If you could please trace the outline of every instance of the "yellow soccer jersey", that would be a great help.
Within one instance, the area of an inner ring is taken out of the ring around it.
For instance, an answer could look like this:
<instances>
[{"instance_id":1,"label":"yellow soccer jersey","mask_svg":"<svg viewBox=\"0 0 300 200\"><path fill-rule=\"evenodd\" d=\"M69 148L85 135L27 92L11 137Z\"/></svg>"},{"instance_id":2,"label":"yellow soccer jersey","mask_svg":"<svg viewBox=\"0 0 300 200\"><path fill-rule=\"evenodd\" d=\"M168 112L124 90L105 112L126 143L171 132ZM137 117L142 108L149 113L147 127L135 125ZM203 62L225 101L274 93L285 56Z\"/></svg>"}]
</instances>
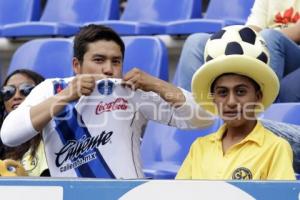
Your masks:
<instances>
[{"instance_id":1,"label":"yellow soccer jersey","mask_svg":"<svg viewBox=\"0 0 300 200\"><path fill-rule=\"evenodd\" d=\"M43 142L40 142L39 147L38 145L37 151L34 157L32 158L30 154L31 153L31 149L28 150L24 155L21 161L22 164L27 172L29 176L40 176L43 171L47 169L48 169L48 167L45 155Z\"/></svg>"},{"instance_id":2,"label":"yellow soccer jersey","mask_svg":"<svg viewBox=\"0 0 300 200\"><path fill-rule=\"evenodd\" d=\"M222 126L218 131L203 138L199 138L193 143L187 156L176 177L178 179L215 179L213 180L227 179L248 180L252 179L261 180L295 180L295 176L292 165L292 151L290 146L287 141L275 135L271 132L263 127L259 121L250 134L240 142L234 145L228 149L225 155L223 155L222 144L222 136L226 129L226 125Z\"/></svg>"}]
</instances>

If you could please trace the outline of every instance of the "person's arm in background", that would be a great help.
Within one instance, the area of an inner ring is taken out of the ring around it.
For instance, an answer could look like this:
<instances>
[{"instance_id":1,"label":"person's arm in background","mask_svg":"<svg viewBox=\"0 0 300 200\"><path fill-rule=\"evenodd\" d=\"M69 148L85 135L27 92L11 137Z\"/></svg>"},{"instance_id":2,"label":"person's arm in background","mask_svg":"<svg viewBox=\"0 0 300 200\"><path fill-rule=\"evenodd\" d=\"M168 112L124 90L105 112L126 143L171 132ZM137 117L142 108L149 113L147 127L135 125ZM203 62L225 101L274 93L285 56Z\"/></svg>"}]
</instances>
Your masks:
<instances>
[{"instance_id":1,"label":"person's arm in background","mask_svg":"<svg viewBox=\"0 0 300 200\"><path fill-rule=\"evenodd\" d=\"M146 119L158 121L162 123L178 127L179 128L200 128L207 127L213 124L214 120L215 120L214 116L207 112L195 102L193 98L191 93L183 89L181 89L173 85L162 80L152 76L138 69L133 69L124 76L123 80L123 84L128 86L134 89L139 89L148 92L148 102L153 104L153 107L146 103L144 107L141 107L141 112L145 115ZM161 98L157 99L157 94ZM154 112L153 109L156 109L157 112Z\"/></svg>"},{"instance_id":2,"label":"person's arm in background","mask_svg":"<svg viewBox=\"0 0 300 200\"><path fill-rule=\"evenodd\" d=\"M281 32L287 36L289 38L295 42L298 43L300 42L300 22L298 19L298 22L294 24L296 25L290 26L286 28L281 29Z\"/></svg>"}]
</instances>

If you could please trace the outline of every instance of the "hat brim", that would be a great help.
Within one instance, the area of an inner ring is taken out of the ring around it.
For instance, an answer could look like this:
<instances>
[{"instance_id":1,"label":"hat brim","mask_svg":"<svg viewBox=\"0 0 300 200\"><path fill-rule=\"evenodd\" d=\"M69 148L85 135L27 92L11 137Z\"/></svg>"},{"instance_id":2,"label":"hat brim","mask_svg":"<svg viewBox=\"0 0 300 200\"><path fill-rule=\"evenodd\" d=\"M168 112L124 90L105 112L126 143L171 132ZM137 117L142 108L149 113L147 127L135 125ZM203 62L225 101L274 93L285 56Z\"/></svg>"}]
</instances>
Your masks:
<instances>
[{"instance_id":1,"label":"hat brim","mask_svg":"<svg viewBox=\"0 0 300 200\"><path fill-rule=\"evenodd\" d=\"M210 112L214 114L218 113L214 103L213 103L210 89L213 82L216 78L223 74L227 73L231 73L243 75L248 77L252 79L258 83L261 89L263 95L262 99L262 103L264 107L263 110L270 106L273 103L277 96L279 91L279 81L275 73L268 65L261 61L245 55L225 55L214 59L208 62L203 65L197 70L193 76L191 88L196 102L200 104L203 108Z\"/></svg>"}]
</instances>

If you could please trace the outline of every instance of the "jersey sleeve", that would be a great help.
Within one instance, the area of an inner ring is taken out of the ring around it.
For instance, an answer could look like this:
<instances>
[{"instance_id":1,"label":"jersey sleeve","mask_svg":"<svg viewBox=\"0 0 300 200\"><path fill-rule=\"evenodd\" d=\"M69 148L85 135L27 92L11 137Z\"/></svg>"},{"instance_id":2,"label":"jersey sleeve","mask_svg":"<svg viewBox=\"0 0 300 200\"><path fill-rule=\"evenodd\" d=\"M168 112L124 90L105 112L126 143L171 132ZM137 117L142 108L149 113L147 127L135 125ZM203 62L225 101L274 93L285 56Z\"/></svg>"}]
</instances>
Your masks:
<instances>
[{"instance_id":1,"label":"jersey sleeve","mask_svg":"<svg viewBox=\"0 0 300 200\"><path fill-rule=\"evenodd\" d=\"M283 139L280 140L282 141L278 144L273 156L273 158L268 171L268 175L267 179L270 180L295 180L295 175L292 164L293 162L293 157L292 150L288 142Z\"/></svg>"},{"instance_id":2,"label":"jersey sleeve","mask_svg":"<svg viewBox=\"0 0 300 200\"><path fill-rule=\"evenodd\" d=\"M171 120L170 125L180 128L184 129L203 128L212 125L215 119L215 116L204 110L200 105L195 102L192 93L180 88L184 95L186 100L185 102L182 106L175 108L174 109Z\"/></svg>"},{"instance_id":3,"label":"jersey sleeve","mask_svg":"<svg viewBox=\"0 0 300 200\"><path fill-rule=\"evenodd\" d=\"M251 25L259 27L262 29L267 28L268 24L267 24L268 6L268 0L256 0L254 3L253 8L252 6L251 12L247 20L246 24L247 26L251 26Z\"/></svg>"},{"instance_id":4,"label":"jersey sleeve","mask_svg":"<svg viewBox=\"0 0 300 200\"><path fill-rule=\"evenodd\" d=\"M31 120L30 113L30 108L35 105L36 105L49 97L53 94L52 83L51 78L50 80L46 80L35 87L22 103L21 103L19 107L11 112L5 119L2 126L1 131L1 138L4 144L8 146L17 146L27 141L33 137L38 133L33 127Z\"/></svg>"}]
</instances>

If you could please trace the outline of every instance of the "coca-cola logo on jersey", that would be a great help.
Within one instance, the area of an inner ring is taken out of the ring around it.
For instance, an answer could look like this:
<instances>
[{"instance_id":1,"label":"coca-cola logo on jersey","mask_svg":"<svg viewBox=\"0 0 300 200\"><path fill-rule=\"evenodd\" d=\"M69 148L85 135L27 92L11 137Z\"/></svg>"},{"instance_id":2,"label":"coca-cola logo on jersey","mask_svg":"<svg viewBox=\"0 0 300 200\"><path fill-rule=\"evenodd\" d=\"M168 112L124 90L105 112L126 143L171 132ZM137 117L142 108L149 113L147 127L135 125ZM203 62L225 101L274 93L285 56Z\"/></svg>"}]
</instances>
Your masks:
<instances>
[{"instance_id":1,"label":"coca-cola logo on jersey","mask_svg":"<svg viewBox=\"0 0 300 200\"><path fill-rule=\"evenodd\" d=\"M111 137L113 133L112 131L108 132L104 131L99 135L91 137L87 137L85 134L81 139L77 140L68 140L68 141L61 149L57 154L56 152L56 158L55 162L57 167L59 167L64 164L67 160L73 160L73 161L80 157L84 156L85 153L89 153L91 151L95 148L99 147L101 145L105 145L109 142L111 141ZM86 163L90 160L86 159Z\"/></svg>"},{"instance_id":2,"label":"coca-cola logo on jersey","mask_svg":"<svg viewBox=\"0 0 300 200\"><path fill-rule=\"evenodd\" d=\"M105 112L110 112L116 110L127 110L128 108L128 101L126 99L122 98L118 98L114 101L110 102L103 102L101 101L96 107L95 114L98 115L99 115Z\"/></svg>"}]
</instances>

